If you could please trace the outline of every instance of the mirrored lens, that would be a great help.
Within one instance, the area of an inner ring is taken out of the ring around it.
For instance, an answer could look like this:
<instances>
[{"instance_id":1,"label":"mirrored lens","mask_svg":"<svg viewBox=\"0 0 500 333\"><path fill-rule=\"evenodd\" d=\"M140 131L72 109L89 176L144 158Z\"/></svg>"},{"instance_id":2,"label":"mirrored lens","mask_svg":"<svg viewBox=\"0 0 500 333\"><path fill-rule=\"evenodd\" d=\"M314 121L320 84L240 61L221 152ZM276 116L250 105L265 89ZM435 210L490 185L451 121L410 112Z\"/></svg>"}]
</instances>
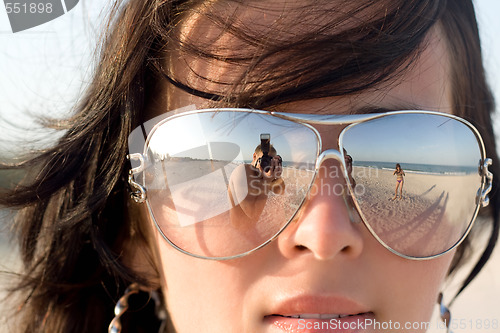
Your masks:
<instances>
[{"instance_id":1,"label":"mirrored lens","mask_svg":"<svg viewBox=\"0 0 500 333\"><path fill-rule=\"evenodd\" d=\"M213 112L183 114L167 120L154 129L147 145L148 166L144 174L144 183L148 193L148 203L157 224L167 239L177 247L192 254L204 257L218 258L236 256L254 249L274 237L294 215L303 201L314 178L315 163L318 153L318 140L315 132L306 126L263 113L225 111Z\"/></svg>"},{"instance_id":2,"label":"mirrored lens","mask_svg":"<svg viewBox=\"0 0 500 333\"><path fill-rule=\"evenodd\" d=\"M465 124L455 119L445 116L425 114L394 114L348 127L341 136L341 144L345 149L344 153L350 156L352 166L348 166L355 199L363 217L374 235L389 247L399 253L413 257L424 257L436 255L448 250L461 239L466 232L477 210L477 201L476 194L481 185L481 178L478 172L478 168L481 158L481 150L474 132Z\"/></svg>"}]
</instances>

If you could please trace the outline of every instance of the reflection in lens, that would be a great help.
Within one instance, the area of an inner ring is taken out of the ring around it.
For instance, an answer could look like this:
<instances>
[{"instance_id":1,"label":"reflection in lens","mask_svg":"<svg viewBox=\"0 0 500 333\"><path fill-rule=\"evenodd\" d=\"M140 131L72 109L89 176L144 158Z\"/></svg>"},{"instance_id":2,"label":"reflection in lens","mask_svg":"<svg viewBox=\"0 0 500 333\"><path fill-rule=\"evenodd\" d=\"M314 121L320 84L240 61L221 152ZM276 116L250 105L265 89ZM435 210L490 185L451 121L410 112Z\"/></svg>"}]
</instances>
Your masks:
<instances>
[{"instance_id":1,"label":"reflection in lens","mask_svg":"<svg viewBox=\"0 0 500 333\"><path fill-rule=\"evenodd\" d=\"M303 201L314 176L315 161L318 154L318 141L314 132L305 126L265 114L223 111L187 114L170 119L156 128L149 141L147 154L149 165L145 172L145 185L148 191L148 204L161 231L174 245L192 254L207 257L226 257L239 255L258 247L278 233L293 216ZM270 147L262 146L269 135Z\"/></svg>"},{"instance_id":2,"label":"reflection in lens","mask_svg":"<svg viewBox=\"0 0 500 333\"><path fill-rule=\"evenodd\" d=\"M352 159L352 176L356 184L353 194L365 220L376 236L392 249L407 256L420 257L436 255L446 251L459 241L468 228L477 206L476 194L481 185L481 179L478 173L478 165L481 155L476 137L467 125L449 117L425 114L395 114L351 126L341 136L342 145L349 153Z\"/></svg>"}]
</instances>

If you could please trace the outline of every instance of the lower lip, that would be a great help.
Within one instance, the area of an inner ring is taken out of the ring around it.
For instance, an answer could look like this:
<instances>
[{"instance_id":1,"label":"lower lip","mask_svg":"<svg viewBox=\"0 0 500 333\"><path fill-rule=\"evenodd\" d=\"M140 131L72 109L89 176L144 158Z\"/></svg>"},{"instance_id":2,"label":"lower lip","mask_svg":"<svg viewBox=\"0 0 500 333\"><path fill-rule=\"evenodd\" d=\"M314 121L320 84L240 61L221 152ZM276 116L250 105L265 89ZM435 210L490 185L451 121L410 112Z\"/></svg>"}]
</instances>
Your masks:
<instances>
[{"instance_id":1,"label":"lower lip","mask_svg":"<svg viewBox=\"0 0 500 333\"><path fill-rule=\"evenodd\" d=\"M348 333L367 332L370 327L365 324L372 322L374 318L373 313L365 313L357 315L334 319L313 319L293 318L277 316L270 316L266 317L266 322L272 326L274 326L273 329L278 328L277 332L296 333Z\"/></svg>"}]
</instances>

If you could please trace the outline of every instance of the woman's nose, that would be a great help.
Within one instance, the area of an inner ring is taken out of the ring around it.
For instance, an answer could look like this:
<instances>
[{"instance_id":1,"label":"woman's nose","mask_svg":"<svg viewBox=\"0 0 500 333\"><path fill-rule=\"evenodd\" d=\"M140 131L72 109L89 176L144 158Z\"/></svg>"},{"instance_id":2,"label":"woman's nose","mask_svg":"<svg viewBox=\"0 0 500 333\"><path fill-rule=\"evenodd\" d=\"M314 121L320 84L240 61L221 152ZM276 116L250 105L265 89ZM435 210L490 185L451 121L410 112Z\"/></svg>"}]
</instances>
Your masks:
<instances>
[{"instance_id":1,"label":"woman's nose","mask_svg":"<svg viewBox=\"0 0 500 333\"><path fill-rule=\"evenodd\" d=\"M304 204L294 220L283 232L278 239L278 246L285 256L292 257L297 255L310 254L319 260L329 260L338 255L352 257L358 256L362 252L363 246L362 224L360 218L351 203L342 170L338 161L330 159L322 163L317 176Z\"/></svg>"}]
</instances>

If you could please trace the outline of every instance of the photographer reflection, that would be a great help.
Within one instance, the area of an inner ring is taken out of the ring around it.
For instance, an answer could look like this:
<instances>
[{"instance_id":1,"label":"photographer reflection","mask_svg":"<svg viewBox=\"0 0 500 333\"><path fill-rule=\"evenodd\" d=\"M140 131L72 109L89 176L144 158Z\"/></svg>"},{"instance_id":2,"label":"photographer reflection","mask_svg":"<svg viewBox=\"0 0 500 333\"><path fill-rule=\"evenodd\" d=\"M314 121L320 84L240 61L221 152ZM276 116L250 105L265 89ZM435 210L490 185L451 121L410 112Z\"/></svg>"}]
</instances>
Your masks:
<instances>
[{"instance_id":1,"label":"photographer reflection","mask_svg":"<svg viewBox=\"0 0 500 333\"><path fill-rule=\"evenodd\" d=\"M263 211L270 194L281 195L285 190L285 184L282 178L282 158L278 155L276 150L270 143L270 134L261 134L261 143L255 149L251 163L238 166L231 175L229 183L228 192L232 208L231 211L231 222L239 224L243 222L249 222L242 225L250 225L258 220Z\"/></svg>"}]
</instances>

